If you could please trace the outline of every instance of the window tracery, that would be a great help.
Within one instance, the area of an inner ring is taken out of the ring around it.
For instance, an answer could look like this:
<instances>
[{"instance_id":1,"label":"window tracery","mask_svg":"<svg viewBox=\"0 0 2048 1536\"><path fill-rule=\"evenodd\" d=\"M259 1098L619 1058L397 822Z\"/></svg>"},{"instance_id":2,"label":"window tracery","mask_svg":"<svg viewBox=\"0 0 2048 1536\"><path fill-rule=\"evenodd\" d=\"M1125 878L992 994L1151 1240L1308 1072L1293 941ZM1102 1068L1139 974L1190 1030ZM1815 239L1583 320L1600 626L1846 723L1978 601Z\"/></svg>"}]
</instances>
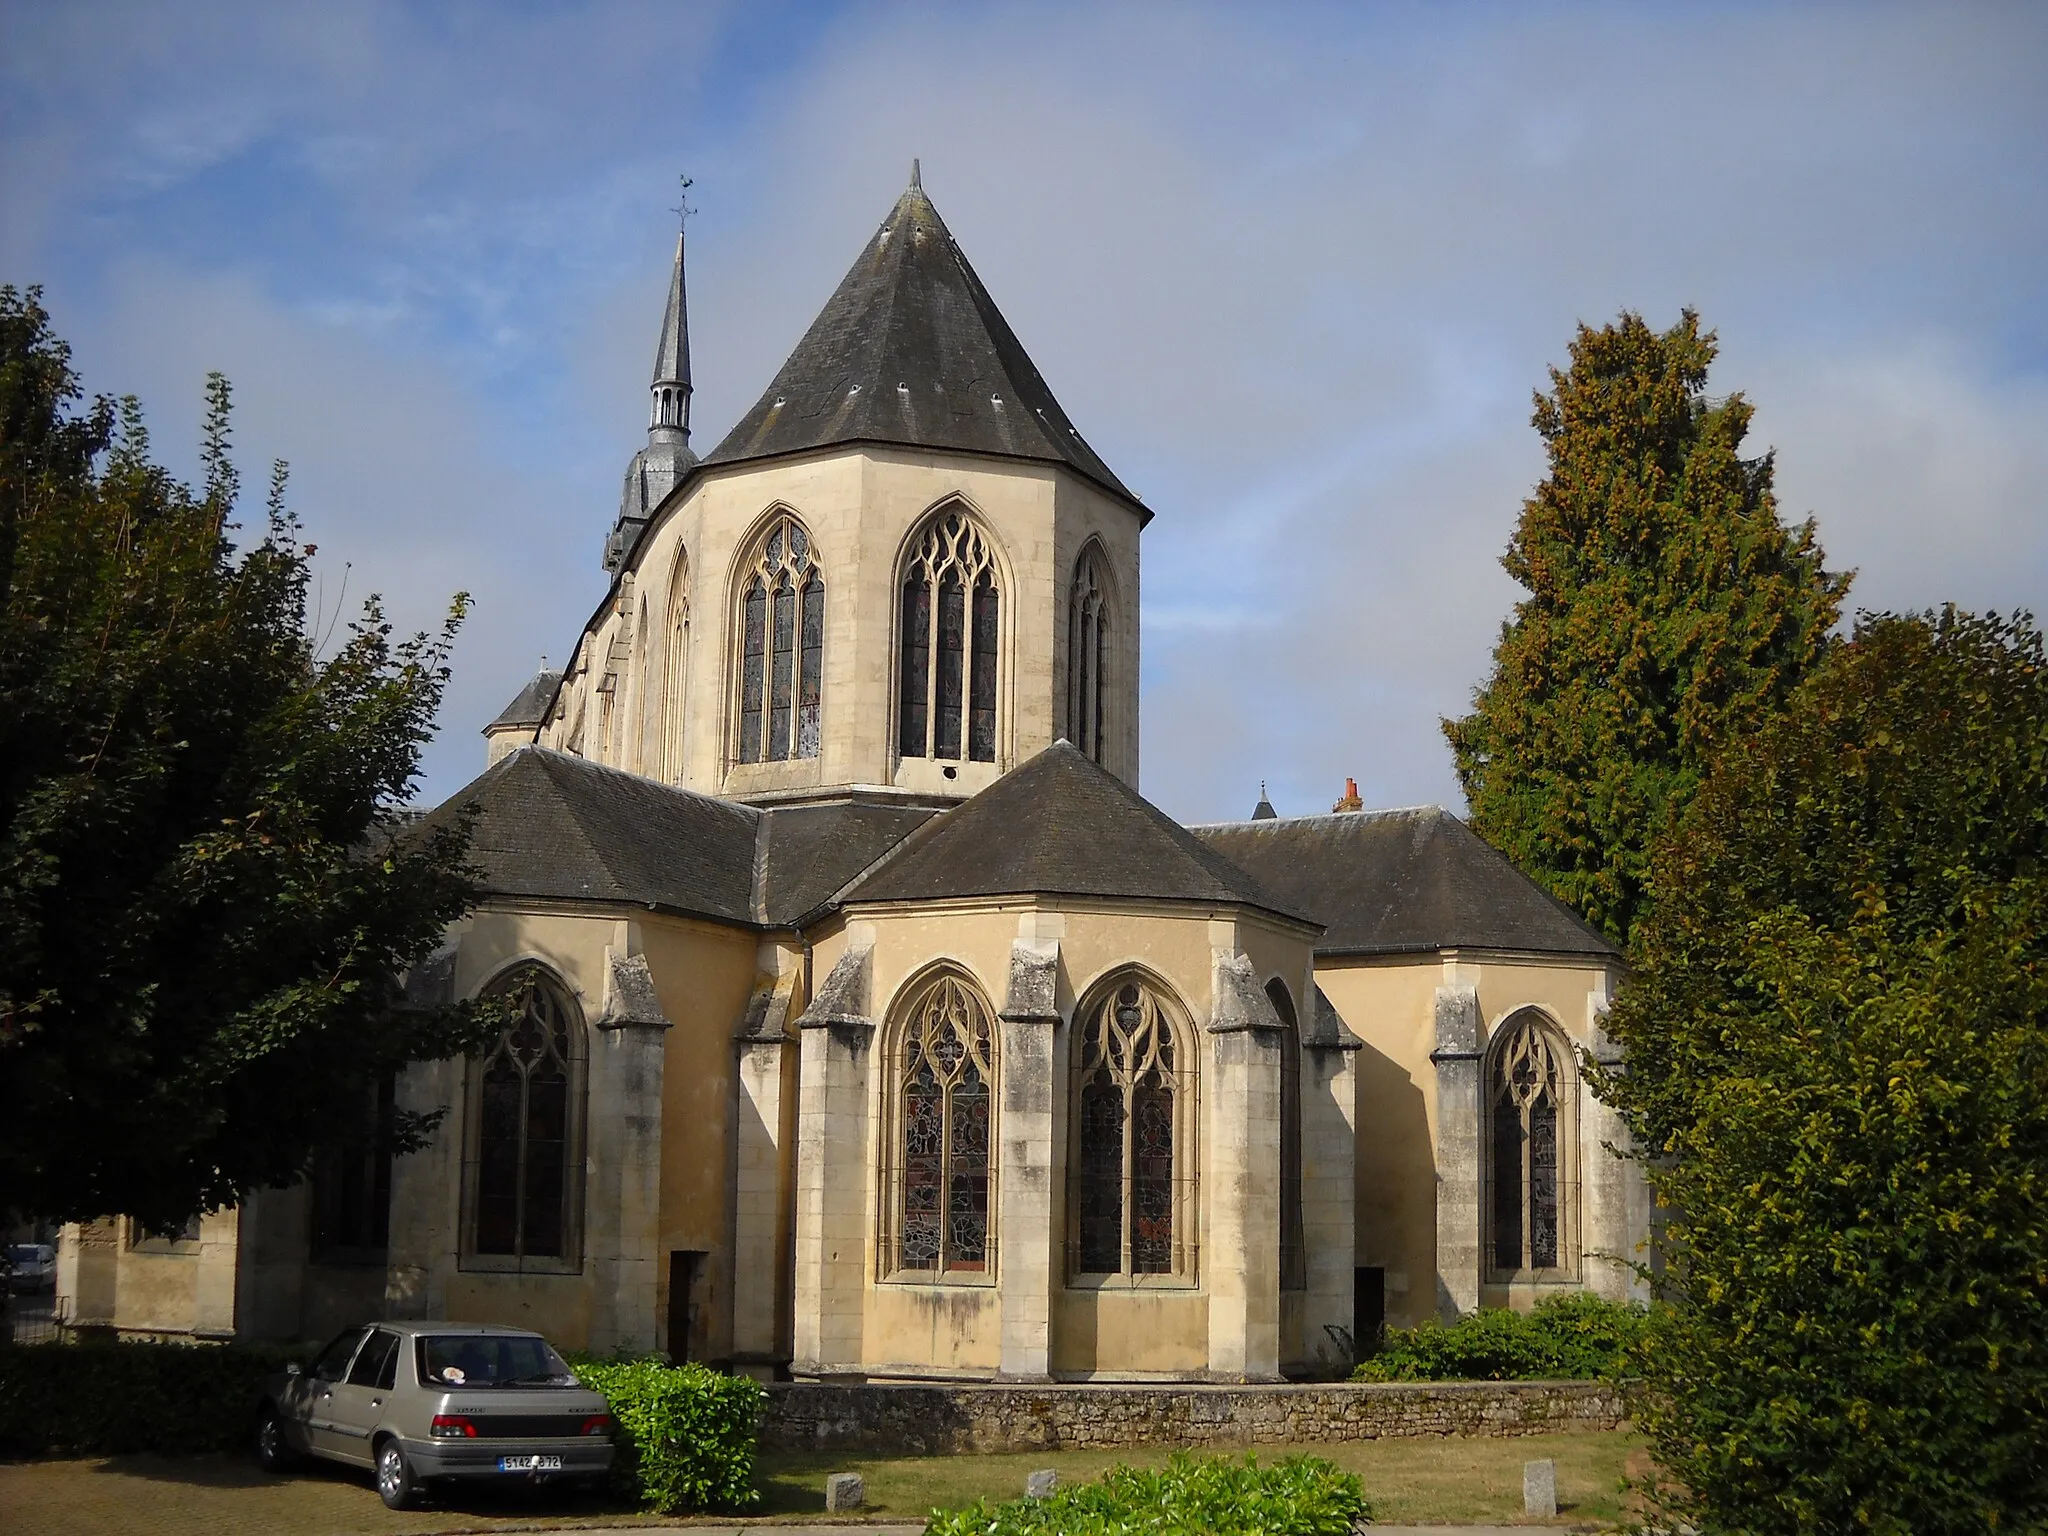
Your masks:
<instances>
[{"instance_id":1,"label":"window tracery","mask_svg":"<svg viewBox=\"0 0 2048 1536\"><path fill-rule=\"evenodd\" d=\"M900 756L993 762L996 755L1001 600L993 549L978 524L955 509L933 519L908 558L901 587L898 710Z\"/></svg>"},{"instance_id":2,"label":"window tracery","mask_svg":"<svg viewBox=\"0 0 2048 1536\"><path fill-rule=\"evenodd\" d=\"M1067 736L1078 749L1097 762L1105 761L1105 709L1110 695L1106 679L1110 661L1109 580L1099 545L1091 541L1078 560L1070 590L1068 622Z\"/></svg>"},{"instance_id":3,"label":"window tracery","mask_svg":"<svg viewBox=\"0 0 2048 1536\"><path fill-rule=\"evenodd\" d=\"M826 587L809 534L795 517L784 514L768 530L741 589L741 660L738 762L747 763L817 757L820 747L822 664Z\"/></svg>"},{"instance_id":4,"label":"window tracery","mask_svg":"<svg viewBox=\"0 0 2048 1536\"><path fill-rule=\"evenodd\" d=\"M582 1019L566 992L540 966L528 964L507 975L492 991L510 997L514 1015L474 1071L469 1251L480 1257L569 1260L575 1257L577 1142L581 1127L584 1051Z\"/></svg>"},{"instance_id":5,"label":"window tracery","mask_svg":"<svg viewBox=\"0 0 2048 1536\"><path fill-rule=\"evenodd\" d=\"M941 974L917 994L906 1017L896 1060L897 1106L893 1270L929 1277L986 1275L991 1269L993 1238L991 1221L994 1130L995 1037L989 1011L973 987L954 974Z\"/></svg>"},{"instance_id":6,"label":"window tracery","mask_svg":"<svg viewBox=\"0 0 2048 1536\"><path fill-rule=\"evenodd\" d=\"M1494 1271L1506 1274L1567 1268L1568 1166L1572 1080L1568 1057L1553 1032L1533 1013L1511 1019L1494 1051L1488 1076L1491 1254Z\"/></svg>"},{"instance_id":7,"label":"window tracery","mask_svg":"<svg viewBox=\"0 0 2048 1536\"><path fill-rule=\"evenodd\" d=\"M1193 1152L1190 1117L1192 1070L1161 1001L1148 986L1132 978L1117 985L1087 1017L1076 1045L1073 1222L1075 1268L1081 1274L1133 1277L1186 1274L1192 1247L1187 1219L1193 1182Z\"/></svg>"}]
</instances>

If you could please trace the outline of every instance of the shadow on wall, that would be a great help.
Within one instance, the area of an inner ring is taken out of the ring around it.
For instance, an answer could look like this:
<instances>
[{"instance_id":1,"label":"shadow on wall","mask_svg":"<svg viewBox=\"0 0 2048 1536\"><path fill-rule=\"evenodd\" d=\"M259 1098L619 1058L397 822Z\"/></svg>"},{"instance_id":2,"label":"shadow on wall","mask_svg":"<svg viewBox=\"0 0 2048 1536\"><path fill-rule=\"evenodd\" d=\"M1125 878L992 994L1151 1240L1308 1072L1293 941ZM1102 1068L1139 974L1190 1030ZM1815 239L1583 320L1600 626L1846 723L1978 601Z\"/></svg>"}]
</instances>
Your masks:
<instances>
[{"instance_id":1,"label":"shadow on wall","mask_svg":"<svg viewBox=\"0 0 2048 1536\"><path fill-rule=\"evenodd\" d=\"M1431 1137L1422 1091L1405 1068L1367 1042L1357 1053L1359 1119L1356 1176L1357 1264L1381 1268L1386 1274L1386 1324L1410 1327L1424 1316L1436 1315L1439 1299L1435 1282L1435 1200L1437 1181Z\"/></svg>"}]
</instances>

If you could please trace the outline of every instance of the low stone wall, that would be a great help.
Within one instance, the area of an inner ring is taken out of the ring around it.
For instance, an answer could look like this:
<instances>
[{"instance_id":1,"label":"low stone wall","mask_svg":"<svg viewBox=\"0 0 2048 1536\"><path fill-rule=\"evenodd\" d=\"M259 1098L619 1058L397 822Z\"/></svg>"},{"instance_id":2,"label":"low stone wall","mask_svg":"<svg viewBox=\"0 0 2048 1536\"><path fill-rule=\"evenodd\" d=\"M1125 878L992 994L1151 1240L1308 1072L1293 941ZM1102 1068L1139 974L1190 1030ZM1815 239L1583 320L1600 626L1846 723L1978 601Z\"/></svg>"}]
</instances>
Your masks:
<instances>
[{"instance_id":1,"label":"low stone wall","mask_svg":"<svg viewBox=\"0 0 2048 1536\"><path fill-rule=\"evenodd\" d=\"M770 1385L761 1436L762 1448L781 1451L845 1450L889 1454L989 1453L1147 1444L1222 1447L1448 1435L1505 1436L1616 1428L1628 1418L1628 1390L1607 1382L1464 1382L1239 1386L849 1384L800 1382Z\"/></svg>"}]
</instances>

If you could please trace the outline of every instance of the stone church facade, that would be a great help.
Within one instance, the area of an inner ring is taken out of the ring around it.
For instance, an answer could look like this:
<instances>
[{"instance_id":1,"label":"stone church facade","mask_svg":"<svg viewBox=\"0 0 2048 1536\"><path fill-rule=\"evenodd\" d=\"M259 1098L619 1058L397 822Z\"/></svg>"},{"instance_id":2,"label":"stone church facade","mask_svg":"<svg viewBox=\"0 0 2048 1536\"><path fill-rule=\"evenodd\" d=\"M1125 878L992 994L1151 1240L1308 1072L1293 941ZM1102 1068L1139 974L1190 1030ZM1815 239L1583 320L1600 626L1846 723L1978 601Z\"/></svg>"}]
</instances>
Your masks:
<instances>
[{"instance_id":1,"label":"stone church facade","mask_svg":"<svg viewBox=\"0 0 2048 1536\"><path fill-rule=\"evenodd\" d=\"M796 1377L1251 1381L1342 1372L1373 1329L1582 1289L1623 1297L1650 1209L1615 1120L1585 1089L1619 955L1441 809L1365 812L1350 794L1331 815L1180 827L1138 794L1140 536L1153 516L1078 434L914 178L757 405L701 460L689 448L691 388L682 242L656 352L647 445L633 456L603 558L610 584L562 672L544 672L487 728L489 768L429 819L472 805L486 898L407 983L411 1003L505 992L517 1019L482 1059L417 1065L388 1087L381 1109L447 1110L431 1146L394 1159L373 1135L322 1158L309 1180L153 1238L115 1218L65 1230L59 1296L72 1324L137 1334L310 1338L374 1314L533 1324L567 1348L652 1350Z\"/></svg>"}]
</instances>

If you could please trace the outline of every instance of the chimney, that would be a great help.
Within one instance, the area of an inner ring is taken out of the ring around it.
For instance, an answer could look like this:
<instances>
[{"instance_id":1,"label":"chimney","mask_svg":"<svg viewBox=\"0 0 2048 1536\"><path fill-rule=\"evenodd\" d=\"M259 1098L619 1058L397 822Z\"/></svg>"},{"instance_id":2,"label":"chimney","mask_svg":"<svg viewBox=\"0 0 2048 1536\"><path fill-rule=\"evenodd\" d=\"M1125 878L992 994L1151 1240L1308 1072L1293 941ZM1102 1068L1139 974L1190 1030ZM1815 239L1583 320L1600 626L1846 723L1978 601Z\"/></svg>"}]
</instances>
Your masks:
<instances>
[{"instance_id":1,"label":"chimney","mask_svg":"<svg viewBox=\"0 0 2048 1536\"><path fill-rule=\"evenodd\" d=\"M1346 776L1344 795L1332 806L1333 813L1346 813L1362 811L1363 804L1358 792L1355 778Z\"/></svg>"}]
</instances>

